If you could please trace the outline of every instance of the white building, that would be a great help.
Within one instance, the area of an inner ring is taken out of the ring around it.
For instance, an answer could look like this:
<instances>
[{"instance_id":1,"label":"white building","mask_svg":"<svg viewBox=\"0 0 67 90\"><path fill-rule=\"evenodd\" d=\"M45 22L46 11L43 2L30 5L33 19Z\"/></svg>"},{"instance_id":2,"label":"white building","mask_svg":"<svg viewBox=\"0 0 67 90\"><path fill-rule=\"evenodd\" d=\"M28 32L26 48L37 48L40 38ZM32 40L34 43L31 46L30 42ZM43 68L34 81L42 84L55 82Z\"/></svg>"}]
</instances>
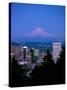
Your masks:
<instances>
[{"instance_id":1,"label":"white building","mask_svg":"<svg viewBox=\"0 0 67 90\"><path fill-rule=\"evenodd\" d=\"M55 64L57 62L57 58L59 58L59 55L62 50L61 45L61 43L53 43L53 59Z\"/></svg>"}]
</instances>

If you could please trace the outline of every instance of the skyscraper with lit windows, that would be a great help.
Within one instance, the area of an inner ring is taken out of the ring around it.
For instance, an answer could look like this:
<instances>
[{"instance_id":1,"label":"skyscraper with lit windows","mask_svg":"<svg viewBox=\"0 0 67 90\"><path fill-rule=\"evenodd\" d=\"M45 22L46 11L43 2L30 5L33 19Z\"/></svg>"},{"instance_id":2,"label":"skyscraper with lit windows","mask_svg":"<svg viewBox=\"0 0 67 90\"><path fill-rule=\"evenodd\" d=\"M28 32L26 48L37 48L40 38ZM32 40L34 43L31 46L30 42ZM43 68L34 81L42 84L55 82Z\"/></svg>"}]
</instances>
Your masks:
<instances>
[{"instance_id":1,"label":"skyscraper with lit windows","mask_svg":"<svg viewBox=\"0 0 67 90\"><path fill-rule=\"evenodd\" d=\"M61 44L62 43L53 43L53 57L54 63L57 63L57 59L61 57L59 57L61 50L62 52Z\"/></svg>"}]
</instances>

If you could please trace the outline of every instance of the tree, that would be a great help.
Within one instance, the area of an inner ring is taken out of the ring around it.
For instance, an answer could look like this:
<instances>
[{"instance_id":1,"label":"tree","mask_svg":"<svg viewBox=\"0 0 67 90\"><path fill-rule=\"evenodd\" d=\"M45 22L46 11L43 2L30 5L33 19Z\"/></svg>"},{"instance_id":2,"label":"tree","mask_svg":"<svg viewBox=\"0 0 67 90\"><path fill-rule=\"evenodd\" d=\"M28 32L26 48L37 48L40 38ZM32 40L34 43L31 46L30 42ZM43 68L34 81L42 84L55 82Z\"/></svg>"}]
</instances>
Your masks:
<instances>
[{"instance_id":1,"label":"tree","mask_svg":"<svg viewBox=\"0 0 67 90\"><path fill-rule=\"evenodd\" d=\"M60 58L58 60L57 64L65 64L65 47L62 47L62 50L60 54Z\"/></svg>"},{"instance_id":2,"label":"tree","mask_svg":"<svg viewBox=\"0 0 67 90\"><path fill-rule=\"evenodd\" d=\"M53 77L54 73L54 64L52 59L52 55L50 54L49 50L47 50L47 54L48 55L44 56L42 65L38 66L35 67L31 74L33 84L38 85L45 84L49 84L53 83L55 78Z\"/></svg>"},{"instance_id":3,"label":"tree","mask_svg":"<svg viewBox=\"0 0 67 90\"><path fill-rule=\"evenodd\" d=\"M65 83L65 47L62 47L62 50L60 54L60 58L58 60L57 65L57 69L59 82L64 83Z\"/></svg>"},{"instance_id":4,"label":"tree","mask_svg":"<svg viewBox=\"0 0 67 90\"><path fill-rule=\"evenodd\" d=\"M9 61L9 86L13 87L18 86L24 86L26 81L27 81L27 77L25 75L25 67L24 69L21 65L20 67L19 64L18 65L16 58L15 60L15 55L12 60Z\"/></svg>"},{"instance_id":5,"label":"tree","mask_svg":"<svg viewBox=\"0 0 67 90\"><path fill-rule=\"evenodd\" d=\"M49 50L47 50L47 55L44 56L43 60L43 64L54 64L53 59L52 61L52 56Z\"/></svg>"}]
</instances>

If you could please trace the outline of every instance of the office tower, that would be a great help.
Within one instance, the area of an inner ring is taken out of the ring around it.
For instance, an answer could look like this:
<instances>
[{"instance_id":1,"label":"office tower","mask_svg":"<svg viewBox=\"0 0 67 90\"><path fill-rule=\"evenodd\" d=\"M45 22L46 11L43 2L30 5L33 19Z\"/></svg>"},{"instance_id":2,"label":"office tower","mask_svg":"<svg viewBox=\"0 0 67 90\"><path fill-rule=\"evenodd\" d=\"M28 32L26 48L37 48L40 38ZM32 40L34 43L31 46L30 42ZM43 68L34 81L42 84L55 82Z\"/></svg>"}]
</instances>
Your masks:
<instances>
[{"instance_id":1,"label":"office tower","mask_svg":"<svg viewBox=\"0 0 67 90\"><path fill-rule=\"evenodd\" d=\"M57 59L61 57L59 57L61 50L62 52L61 44L62 43L53 43L53 57L54 63L57 63Z\"/></svg>"},{"instance_id":2,"label":"office tower","mask_svg":"<svg viewBox=\"0 0 67 90\"><path fill-rule=\"evenodd\" d=\"M39 58L39 51L40 50L36 49L34 51L34 62L36 63Z\"/></svg>"},{"instance_id":3,"label":"office tower","mask_svg":"<svg viewBox=\"0 0 67 90\"><path fill-rule=\"evenodd\" d=\"M27 47L25 45L23 48L23 58L25 62L26 60L26 51Z\"/></svg>"},{"instance_id":4,"label":"office tower","mask_svg":"<svg viewBox=\"0 0 67 90\"><path fill-rule=\"evenodd\" d=\"M30 48L31 56L32 63L34 63L34 48L32 48L31 50Z\"/></svg>"},{"instance_id":5,"label":"office tower","mask_svg":"<svg viewBox=\"0 0 67 90\"><path fill-rule=\"evenodd\" d=\"M11 57L11 61L13 59L14 55L14 53L11 53L10 55Z\"/></svg>"}]
</instances>

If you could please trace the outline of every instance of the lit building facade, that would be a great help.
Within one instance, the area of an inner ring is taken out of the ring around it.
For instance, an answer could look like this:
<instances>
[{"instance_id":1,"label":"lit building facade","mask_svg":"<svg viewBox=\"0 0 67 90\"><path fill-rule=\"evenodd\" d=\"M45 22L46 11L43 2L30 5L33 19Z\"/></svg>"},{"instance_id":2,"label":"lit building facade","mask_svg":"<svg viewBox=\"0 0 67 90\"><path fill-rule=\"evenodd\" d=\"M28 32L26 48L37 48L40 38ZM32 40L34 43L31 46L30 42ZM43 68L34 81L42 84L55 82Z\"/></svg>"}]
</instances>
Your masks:
<instances>
[{"instance_id":1,"label":"lit building facade","mask_svg":"<svg viewBox=\"0 0 67 90\"><path fill-rule=\"evenodd\" d=\"M60 58L59 56L62 50L61 45L61 43L53 43L53 57L54 63L57 63L57 59Z\"/></svg>"}]
</instances>

